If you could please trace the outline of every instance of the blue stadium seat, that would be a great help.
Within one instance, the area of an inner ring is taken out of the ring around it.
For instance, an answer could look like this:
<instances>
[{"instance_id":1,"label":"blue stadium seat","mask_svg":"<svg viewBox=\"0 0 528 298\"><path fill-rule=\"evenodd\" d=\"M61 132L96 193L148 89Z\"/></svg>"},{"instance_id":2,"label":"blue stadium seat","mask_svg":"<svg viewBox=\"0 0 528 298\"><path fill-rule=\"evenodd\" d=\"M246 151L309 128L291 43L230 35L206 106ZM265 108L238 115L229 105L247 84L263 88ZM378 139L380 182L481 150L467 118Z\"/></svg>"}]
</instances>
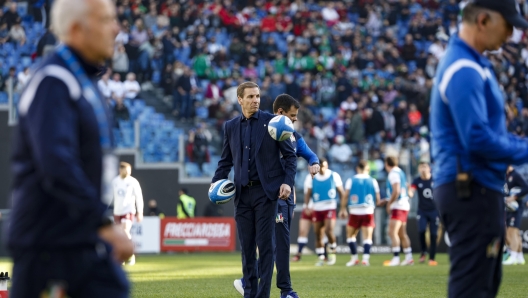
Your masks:
<instances>
[{"instance_id":1,"label":"blue stadium seat","mask_svg":"<svg viewBox=\"0 0 528 298\"><path fill-rule=\"evenodd\" d=\"M197 164L196 163L188 162L189 163L185 163L185 170L186 174L190 177L201 177L202 175L202 174L199 169Z\"/></svg>"},{"instance_id":2,"label":"blue stadium seat","mask_svg":"<svg viewBox=\"0 0 528 298\"><path fill-rule=\"evenodd\" d=\"M6 92L0 91L0 104L7 104L8 102L8 96Z\"/></svg>"}]
</instances>

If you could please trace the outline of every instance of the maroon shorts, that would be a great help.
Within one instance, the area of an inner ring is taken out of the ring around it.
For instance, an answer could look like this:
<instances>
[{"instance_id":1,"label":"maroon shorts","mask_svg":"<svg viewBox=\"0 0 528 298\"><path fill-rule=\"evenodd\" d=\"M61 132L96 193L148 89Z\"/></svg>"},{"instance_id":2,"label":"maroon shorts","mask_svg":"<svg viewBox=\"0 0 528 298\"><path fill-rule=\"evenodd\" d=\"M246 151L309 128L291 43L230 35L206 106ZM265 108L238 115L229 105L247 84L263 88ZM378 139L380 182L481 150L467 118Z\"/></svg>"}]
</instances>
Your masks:
<instances>
[{"instance_id":1,"label":"maroon shorts","mask_svg":"<svg viewBox=\"0 0 528 298\"><path fill-rule=\"evenodd\" d=\"M128 220L133 221L135 217L135 214L131 213L126 213L128 214L120 215L114 215L114 223L119 224L123 222L124 221Z\"/></svg>"},{"instance_id":2,"label":"maroon shorts","mask_svg":"<svg viewBox=\"0 0 528 298\"><path fill-rule=\"evenodd\" d=\"M336 211L334 208L333 210L315 211L313 211L312 220L314 222L323 222L327 219L336 219Z\"/></svg>"},{"instance_id":3,"label":"maroon shorts","mask_svg":"<svg viewBox=\"0 0 528 298\"><path fill-rule=\"evenodd\" d=\"M398 220L404 223L408 222L407 221L408 213L410 211L406 211L397 209L393 209L392 211L391 209L391 215L390 219L393 220Z\"/></svg>"},{"instance_id":4,"label":"maroon shorts","mask_svg":"<svg viewBox=\"0 0 528 298\"><path fill-rule=\"evenodd\" d=\"M304 208L302 211L301 215L301 219L312 221L312 216L307 214L306 211L308 209Z\"/></svg>"},{"instance_id":5,"label":"maroon shorts","mask_svg":"<svg viewBox=\"0 0 528 298\"><path fill-rule=\"evenodd\" d=\"M348 226L358 229L361 227L375 227L375 223L374 216L373 214L369 214L359 215L349 214Z\"/></svg>"}]
</instances>

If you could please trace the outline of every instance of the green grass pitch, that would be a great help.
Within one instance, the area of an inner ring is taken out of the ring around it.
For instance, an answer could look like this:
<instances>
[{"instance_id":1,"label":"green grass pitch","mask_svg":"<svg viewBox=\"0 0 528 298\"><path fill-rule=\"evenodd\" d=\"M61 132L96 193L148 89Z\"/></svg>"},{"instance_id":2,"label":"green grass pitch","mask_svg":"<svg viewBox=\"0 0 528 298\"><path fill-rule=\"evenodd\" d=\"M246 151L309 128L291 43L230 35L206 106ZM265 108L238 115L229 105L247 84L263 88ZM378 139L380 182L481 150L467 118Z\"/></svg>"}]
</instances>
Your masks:
<instances>
[{"instance_id":1,"label":"green grass pitch","mask_svg":"<svg viewBox=\"0 0 528 298\"><path fill-rule=\"evenodd\" d=\"M447 254L438 255L439 266L432 267L422 264L406 267L382 267L383 261L390 259L391 255L371 255L371 267L346 267L345 263L349 260L349 255L339 255L335 266L314 267L316 256L304 256L301 262L291 264L291 275L294 288L302 298L343 297L446 297L446 288L448 269ZM241 268L240 253L195 253L193 254L145 255L136 256L137 265L125 267L132 282L132 297L209 297L213 298L232 297L241 297L232 286L234 279L241 277ZM528 265L522 266L505 266L499 297L528 297ZM0 271L11 271L11 264L4 258L0 263ZM275 277L270 297L280 297L280 291L275 287ZM419 256L415 255L415 262Z\"/></svg>"}]
</instances>

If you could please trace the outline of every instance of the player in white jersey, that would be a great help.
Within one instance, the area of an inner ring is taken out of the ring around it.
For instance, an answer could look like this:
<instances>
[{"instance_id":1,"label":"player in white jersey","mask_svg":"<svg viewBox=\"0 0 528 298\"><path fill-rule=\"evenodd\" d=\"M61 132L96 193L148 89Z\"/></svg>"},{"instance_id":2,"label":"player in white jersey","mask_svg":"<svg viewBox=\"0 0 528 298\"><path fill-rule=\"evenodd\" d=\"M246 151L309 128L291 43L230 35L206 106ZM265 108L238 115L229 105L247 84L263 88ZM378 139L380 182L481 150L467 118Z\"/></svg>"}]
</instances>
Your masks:
<instances>
[{"instance_id":1,"label":"player in white jersey","mask_svg":"<svg viewBox=\"0 0 528 298\"><path fill-rule=\"evenodd\" d=\"M328 257L327 265L334 265L336 261L336 251L337 245L334 230L336 222L337 193L340 200L344 195L343 183L339 174L328 169L328 161L324 158L320 158L320 169L319 173L315 175L313 179L308 175L304 183L305 195L305 202L308 202L308 206L312 206L313 201L313 207L306 212L310 215L312 215L312 219L316 236L316 252L318 256L318 261L315 266L322 266L324 263L324 255L323 234L326 234L330 247Z\"/></svg>"},{"instance_id":2,"label":"player in white jersey","mask_svg":"<svg viewBox=\"0 0 528 298\"><path fill-rule=\"evenodd\" d=\"M389 235L391 239L393 255L392 260L384 262L384 266L413 265L414 263L412 255L412 250L410 240L407 234L406 227L407 218L410 208L409 197L407 191L407 183L406 176L402 169L399 168L397 158L393 156L388 156L385 160L385 168L388 173L387 190L387 194L389 197L389 201L387 204L387 211L390 215L389 230ZM400 259L399 255L400 251L400 243L403 247L403 251L405 254L405 260L400 263Z\"/></svg>"},{"instance_id":3,"label":"player in white jersey","mask_svg":"<svg viewBox=\"0 0 528 298\"><path fill-rule=\"evenodd\" d=\"M121 161L119 170L120 174L112 181L114 196L114 221L117 225L119 222L130 240L131 236L130 232L134 218L136 218L137 222L141 222L143 218L143 213L144 203L141 188L138 181L133 177L131 175L131 164ZM133 255L129 261L130 266L135 264L135 256Z\"/></svg>"},{"instance_id":4,"label":"player in white jersey","mask_svg":"<svg viewBox=\"0 0 528 298\"><path fill-rule=\"evenodd\" d=\"M345 184L345 196L342 197L339 218L347 219L347 207L349 212L347 228L347 242L350 248L351 254L351 259L346 265L347 267L359 265L357 250L356 237L361 228L364 249L362 265L369 266L370 250L372 243L372 236L375 225L374 214L375 207L381 205L379 185L377 181L368 174L370 170L368 164L365 160L360 160L356 169L357 174L347 180Z\"/></svg>"}]
</instances>

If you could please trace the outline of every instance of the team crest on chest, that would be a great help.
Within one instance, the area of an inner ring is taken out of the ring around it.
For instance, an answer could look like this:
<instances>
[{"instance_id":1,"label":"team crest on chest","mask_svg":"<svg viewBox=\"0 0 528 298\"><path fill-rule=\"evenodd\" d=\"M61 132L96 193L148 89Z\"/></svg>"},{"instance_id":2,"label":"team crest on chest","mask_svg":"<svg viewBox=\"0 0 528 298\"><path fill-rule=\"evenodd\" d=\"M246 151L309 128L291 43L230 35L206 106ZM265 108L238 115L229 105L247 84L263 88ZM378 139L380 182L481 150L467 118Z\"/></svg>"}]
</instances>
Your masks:
<instances>
[{"instance_id":1,"label":"team crest on chest","mask_svg":"<svg viewBox=\"0 0 528 298\"><path fill-rule=\"evenodd\" d=\"M293 133L290 137L290 140L292 143L296 141L296 139Z\"/></svg>"},{"instance_id":2,"label":"team crest on chest","mask_svg":"<svg viewBox=\"0 0 528 298\"><path fill-rule=\"evenodd\" d=\"M352 195L351 198L352 203L358 203L358 199L359 200L357 195Z\"/></svg>"},{"instance_id":3,"label":"team crest on chest","mask_svg":"<svg viewBox=\"0 0 528 298\"><path fill-rule=\"evenodd\" d=\"M422 188L423 186L422 182L421 184L420 182L418 185L419 188Z\"/></svg>"}]
</instances>

